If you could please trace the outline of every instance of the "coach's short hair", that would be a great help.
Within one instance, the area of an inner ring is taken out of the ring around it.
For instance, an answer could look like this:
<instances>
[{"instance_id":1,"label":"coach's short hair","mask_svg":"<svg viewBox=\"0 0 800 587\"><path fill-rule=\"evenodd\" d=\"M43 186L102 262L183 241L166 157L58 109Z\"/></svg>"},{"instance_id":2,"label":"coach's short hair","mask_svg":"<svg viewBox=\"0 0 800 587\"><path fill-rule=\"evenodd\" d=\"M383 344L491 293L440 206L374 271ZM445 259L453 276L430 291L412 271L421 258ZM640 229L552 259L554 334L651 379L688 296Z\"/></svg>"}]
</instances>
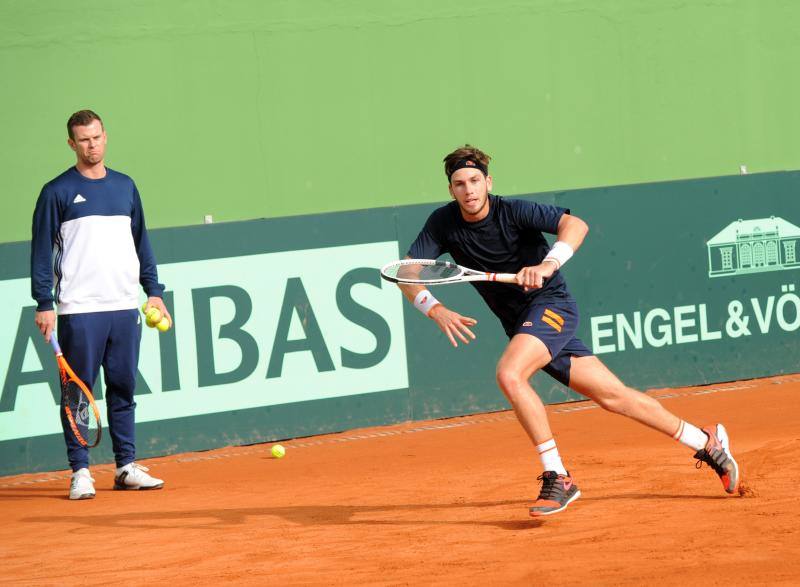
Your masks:
<instances>
[{"instance_id":1,"label":"coach's short hair","mask_svg":"<svg viewBox=\"0 0 800 587\"><path fill-rule=\"evenodd\" d=\"M69 117L67 124L68 134L70 139L74 139L73 127L78 126L87 126L94 120L98 120L104 129L102 120L99 115L91 110L85 109L76 112Z\"/></svg>"}]
</instances>

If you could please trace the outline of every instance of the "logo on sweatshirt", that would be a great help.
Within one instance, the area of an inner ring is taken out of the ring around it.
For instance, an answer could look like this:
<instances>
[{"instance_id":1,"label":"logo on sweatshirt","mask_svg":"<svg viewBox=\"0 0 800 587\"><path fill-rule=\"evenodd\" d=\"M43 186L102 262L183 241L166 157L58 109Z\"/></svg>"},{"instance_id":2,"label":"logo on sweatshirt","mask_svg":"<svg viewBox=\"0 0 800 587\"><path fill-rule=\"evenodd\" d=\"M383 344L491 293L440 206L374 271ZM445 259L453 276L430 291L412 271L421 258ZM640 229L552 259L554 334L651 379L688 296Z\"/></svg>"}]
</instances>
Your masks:
<instances>
[{"instance_id":1,"label":"logo on sweatshirt","mask_svg":"<svg viewBox=\"0 0 800 587\"><path fill-rule=\"evenodd\" d=\"M74 199L73 202L74 203L81 203L86 201L86 200L81 194L77 194Z\"/></svg>"}]
</instances>

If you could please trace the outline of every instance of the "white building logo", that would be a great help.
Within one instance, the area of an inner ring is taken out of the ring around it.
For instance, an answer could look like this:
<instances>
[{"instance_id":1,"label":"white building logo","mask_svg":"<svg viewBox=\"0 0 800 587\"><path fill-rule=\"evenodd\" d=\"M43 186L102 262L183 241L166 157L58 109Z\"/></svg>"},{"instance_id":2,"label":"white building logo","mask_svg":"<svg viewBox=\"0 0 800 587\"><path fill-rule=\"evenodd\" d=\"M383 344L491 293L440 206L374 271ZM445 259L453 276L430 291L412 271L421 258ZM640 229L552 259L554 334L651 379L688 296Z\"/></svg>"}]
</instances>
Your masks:
<instances>
[{"instance_id":1,"label":"white building logo","mask_svg":"<svg viewBox=\"0 0 800 587\"><path fill-rule=\"evenodd\" d=\"M794 269L800 268L800 259L797 254L800 247L800 228L779 217L772 216L768 218L745 220L740 219L730 224L707 242L709 266L709 277L717 277Z\"/></svg>"}]
</instances>

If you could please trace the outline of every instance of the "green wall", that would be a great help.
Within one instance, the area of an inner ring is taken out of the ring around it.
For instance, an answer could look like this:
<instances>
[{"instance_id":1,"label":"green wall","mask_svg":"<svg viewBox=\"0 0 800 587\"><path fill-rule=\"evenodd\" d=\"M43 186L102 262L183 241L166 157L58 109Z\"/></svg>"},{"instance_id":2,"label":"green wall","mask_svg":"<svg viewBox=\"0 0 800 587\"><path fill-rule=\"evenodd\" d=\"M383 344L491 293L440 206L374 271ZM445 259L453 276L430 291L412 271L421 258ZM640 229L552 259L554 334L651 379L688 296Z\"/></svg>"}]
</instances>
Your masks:
<instances>
[{"instance_id":1,"label":"green wall","mask_svg":"<svg viewBox=\"0 0 800 587\"><path fill-rule=\"evenodd\" d=\"M64 120L76 109L91 107L104 116L109 134L108 164L135 177L142 192L151 227L197 224L206 213L225 221L438 201L447 197L439 161L452 147L469 140L495 155L496 192L510 194L732 174L744 163L754 172L797 168L800 163L799 116L800 4L792 0L719 0L697 3L674 0L555 0L462 2L233 0L112 3L6 0L0 4L0 121L5 134L0 144L0 243L29 239L30 216L39 187L73 162L65 141Z\"/></svg>"}]
</instances>

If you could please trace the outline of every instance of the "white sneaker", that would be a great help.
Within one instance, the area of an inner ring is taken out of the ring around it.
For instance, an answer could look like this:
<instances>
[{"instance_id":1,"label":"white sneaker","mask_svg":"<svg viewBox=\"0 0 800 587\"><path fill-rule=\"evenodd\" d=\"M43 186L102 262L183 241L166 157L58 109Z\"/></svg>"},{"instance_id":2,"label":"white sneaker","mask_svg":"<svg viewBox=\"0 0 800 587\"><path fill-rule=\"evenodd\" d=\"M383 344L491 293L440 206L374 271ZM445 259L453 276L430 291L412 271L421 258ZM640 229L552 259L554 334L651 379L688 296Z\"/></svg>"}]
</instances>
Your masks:
<instances>
[{"instance_id":1,"label":"white sneaker","mask_svg":"<svg viewBox=\"0 0 800 587\"><path fill-rule=\"evenodd\" d=\"M164 481L153 477L147 474L148 468L134 463L130 463L122 467L116 469L114 488L116 490L137 490L160 489L164 486Z\"/></svg>"},{"instance_id":2,"label":"white sneaker","mask_svg":"<svg viewBox=\"0 0 800 587\"><path fill-rule=\"evenodd\" d=\"M94 499L95 495L94 480L91 476L88 468L82 468L72 474L69 497L70 500Z\"/></svg>"}]
</instances>

